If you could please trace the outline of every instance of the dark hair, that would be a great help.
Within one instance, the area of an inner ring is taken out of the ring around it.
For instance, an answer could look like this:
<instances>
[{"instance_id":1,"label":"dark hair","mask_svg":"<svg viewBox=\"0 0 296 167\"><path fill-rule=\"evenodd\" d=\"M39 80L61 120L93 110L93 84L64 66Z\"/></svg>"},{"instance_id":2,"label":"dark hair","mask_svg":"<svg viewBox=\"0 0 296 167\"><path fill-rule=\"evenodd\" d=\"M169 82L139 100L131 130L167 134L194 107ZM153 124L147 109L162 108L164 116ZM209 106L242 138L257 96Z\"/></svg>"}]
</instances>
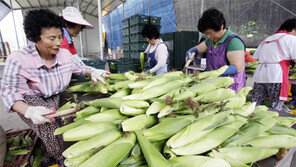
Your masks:
<instances>
[{"instance_id":1,"label":"dark hair","mask_svg":"<svg viewBox=\"0 0 296 167\"><path fill-rule=\"evenodd\" d=\"M207 30L208 29L214 29L212 30L217 31L221 30L221 26L224 25L224 30L226 27L226 22L222 12L214 8L209 8L211 9L206 10L203 14L201 18L199 19L198 24L198 30L201 32L203 32Z\"/></svg>"},{"instance_id":2,"label":"dark hair","mask_svg":"<svg viewBox=\"0 0 296 167\"><path fill-rule=\"evenodd\" d=\"M64 20L64 24L68 26L66 27L73 28L74 28L78 25L81 25L79 24L73 23L66 20L62 18ZM82 25L81 29L84 29L85 27L85 25Z\"/></svg>"},{"instance_id":3,"label":"dark hair","mask_svg":"<svg viewBox=\"0 0 296 167\"><path fill-rule=\"evenodd\" d=\"M150 39L152 39L153 38L158 39L160 35L159 29L154 25L150 24L146 24L142 30L141 33L144 38L146 38L146 37Z\"/></svg>"},{"instance_id":4,"label":"dark hair","mask_svg":"<svg viewBox=\"0 0 296 167\"><path fill-rule=\"evenodd\" d=\"M25 33L27 38L33 42L37 42L41 39L40 37L42 28L51 28L53 27L60 28L62 32L63 23L62 19L57 15L51 11L47 9L40 9L38 10L32 10L27 13L24 19L24 23L23 24Z\"/></svg>"},{"instance_id":5,"label":"dark hair","mask_svg":"<svg viewBox=\"0 0 296 167\"><path fill-rule=\"evenodd\" d=\"M289 19L287 20L282 24L278 30L278 31L281 30L285 30L289 32L290 32L294 29L296 28L296 19Z\"/></svg>"}]
</instances>

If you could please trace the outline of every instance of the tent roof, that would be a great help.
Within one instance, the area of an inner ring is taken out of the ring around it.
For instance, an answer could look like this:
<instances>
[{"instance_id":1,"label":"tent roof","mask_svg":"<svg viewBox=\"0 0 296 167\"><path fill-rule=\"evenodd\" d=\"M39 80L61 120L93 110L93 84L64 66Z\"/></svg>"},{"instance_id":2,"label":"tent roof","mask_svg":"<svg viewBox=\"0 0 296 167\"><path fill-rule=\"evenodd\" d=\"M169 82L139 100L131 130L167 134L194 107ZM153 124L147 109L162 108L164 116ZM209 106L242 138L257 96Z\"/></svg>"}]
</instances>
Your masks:
<instances>
[{"instance_id":1,"label":"tent roof","mask_svg":"<svg viewBox=\"0 0 296 167\"><path fill-rule=\"evenodd\" d=\"M3 0L1 1L4 2L10 6L10 1L12 2L12 7L14 10L23 9L32 9L43 8L54 7L58 9L60 11L66 7L67 6L73 6L77 7L78 2L79 4L81 13L84 14L90 15L96 17L98 17L97 2L99 1L95 0ZM101 0L102 13L102 17L106 15L123 3L128 0Z\"/></svg>"}]
</instances>

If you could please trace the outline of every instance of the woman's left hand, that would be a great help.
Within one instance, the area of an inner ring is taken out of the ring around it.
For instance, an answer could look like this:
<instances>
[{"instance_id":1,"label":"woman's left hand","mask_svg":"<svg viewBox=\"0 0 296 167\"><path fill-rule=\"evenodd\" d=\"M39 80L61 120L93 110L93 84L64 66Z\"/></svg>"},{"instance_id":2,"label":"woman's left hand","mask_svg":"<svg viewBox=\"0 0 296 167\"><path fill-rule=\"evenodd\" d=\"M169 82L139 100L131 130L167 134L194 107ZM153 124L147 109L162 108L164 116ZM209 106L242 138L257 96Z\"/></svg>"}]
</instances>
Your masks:
<instances>
[{"instance_id":1,"label":"woman's left hand","mask_svg":"<svg viewBox=\"0 0 296 167\"><path fill-rule=\"evenodd\" d=\"M107 84L104 80L105 77L109 77L107 76L112 73L109 72L104 70L99 69L96 69L92 70L91 74L91 78L96 85L98 80L99 81L105 85L107 85Z\"/></svg>"}]
</instances>

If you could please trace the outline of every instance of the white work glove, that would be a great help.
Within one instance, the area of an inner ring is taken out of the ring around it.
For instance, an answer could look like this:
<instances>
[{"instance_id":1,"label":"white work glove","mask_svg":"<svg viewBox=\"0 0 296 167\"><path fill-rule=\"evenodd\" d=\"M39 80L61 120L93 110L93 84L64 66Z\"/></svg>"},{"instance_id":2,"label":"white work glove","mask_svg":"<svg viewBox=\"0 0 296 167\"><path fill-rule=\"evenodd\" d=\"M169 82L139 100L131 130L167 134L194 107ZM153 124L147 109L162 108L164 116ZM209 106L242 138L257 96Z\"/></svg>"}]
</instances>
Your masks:
<instances>
[{"instance_id":1,"label":"white work glove","mask_svg":"<svg viewBox=\"0 0 296 167\"><path fill-rule=\"evenodd\" d=\"M53 111L42 106L30 106L26 111L24 115L26 118L31 119L34 124L43 124L47 122L51 122L51 120L45 117L45 115L51 114Z\"/></svg>"},{"instance_id":2,"label":"white work glove","mask_svg":"<svg viewBox=\"0 0 296 167\"><path fill-rule=\"evenodd\" d=\"M109 72L104 70L98 69L93 69L91 73L91 78L94 83L97 84L97 81L99 81L105 85L107 85L107 84L104 80L105 77L108 77L107 73L108 74L112 74Z\"/></svg>"}]
</instances>

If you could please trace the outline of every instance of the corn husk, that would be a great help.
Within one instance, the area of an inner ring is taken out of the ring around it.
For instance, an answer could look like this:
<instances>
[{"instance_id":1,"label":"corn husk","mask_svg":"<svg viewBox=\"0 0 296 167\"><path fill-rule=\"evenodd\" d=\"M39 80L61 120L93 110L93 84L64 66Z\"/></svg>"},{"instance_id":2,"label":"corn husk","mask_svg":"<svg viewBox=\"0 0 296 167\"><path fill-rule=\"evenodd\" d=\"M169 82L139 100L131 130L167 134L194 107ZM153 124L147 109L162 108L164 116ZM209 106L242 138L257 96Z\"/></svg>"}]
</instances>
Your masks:
<instances>
[{"instance_id":1,"label":"corn husk","mask_svg":"<svg viewBox=\"0 0 296 167\"><path fill-rule=\"evenodd\" d=\"M254 119L253 118L254 122L249 122L245 127L241 128L239 132L238 133L227 140L220 146L224 147L235 147L242 146L242 144L247 142L257 137L262 134L267 130L274 126L276 122L272 117L271 117L268 116L260 118Z\"/></svg>"},{"instance_id":2,"label":"corn husk","mask_svg":"<svg viewBox=\"0 0 296 167\"><path fill-rule=\"evenodd\" d=\"M183 85L188 83L192 81L192 79L190 78L185 78L181 80L174 80L168 83L166 83L154 86L147 89L142 92L142 93L130 95L122 98L125 100L136 100L134 99L141 100L146 100L161 96L169 92L182 86Z\"/></svg>"},{"instance_id":3,"label":"corn husk","mask_svg":"<svg viewBox=\"0 0 296 167\"><path fill-rule=\"evenodd\" d=\"M176 148L179 147L184 146L196 140L198 140L202 138L212 131L214 129L204 129L211 125L215 124L224 120L229 113L230 112L222 112L217 114L206 117L195 122L189 125L177 133L167 141L167 145L172 148Z\"/></svg>"},{"instance_id":4,"label":"corn husk","mask_svg":"<svg viewBox=\"0 0 296 167\"><path fill-rule=\"evenodd\" d=\"M128 88L124 88L117 91L117 92L110 96L111 97L115 97L113 98L118 97L123 97L129 94L131 90Z\"/></svg>"},{"instance_id":5,"label":"corn husk","mask_svg":"<svg viewBox=\"0 0 296 167\"><path fill-rule=\"evenodd\" d=\"M120 112L125 115L132 116L140 115L145 113L146 111L146 109L144 108L135 108L123 105L120 107Z\"/></svg>"},{"instance_id":6,"label":"corn husk","mask_svg":"<svg viewBox=\"0 0 296 167\"><path fill-rule=\"evenodd\" d=\"M169 161L172 166L173 167L232 167L224 160L216 158L212 158L204 156L184 156L182 157L177 157L170 160Z\"/></svg>"},{"instance_id":7,"label":"corn husk","mask_svg":"<svg viewBox=\"0 0 296 167\"><path fill-rule=\"evenodd\" d=\"M222 67L217 70L202 72L203 73L199 73L198 78L199 79L203 79L211 77L217 77L224 73L228 67L227 65L226 65Z\"/></svg>"},{"instance_id":8,"label":"corn husk","mask_svg":"<svg viewBox=\"0 0 296 167\"><path fill-rule=\"evenodd\" d=\"M136 141L136 138L134 132L126 137L124 137L119 139L113 143L104 148L95 154L90 158L81 164L79 167L95 167L93 166L100 167L114 167L118 165L128 154L134 146Z\"/></svg>"},{"instance_id":9,"label":"corn husk","mask_svg":"<svg viewBox=\"0 0 296 167\"><path fill-rule=\"evenodd\" d=\"M290 127L296 123L296 117L283 117L277 116L279 117L274 117L274 119L278 122L276 123L280 123Z\"/></svg>"},{"instance_id":10,"label":"corn husk","mask_svg":"<svg viewBox=\"0 0 296 167\"><path fill-rule=\"evenodd\" d=\"M170 138L172 136L178 132L186 126L191 123L195 120L195 117L192 115L188 116L183 116L176 118L167 118L163 119L160 123L148 129L143 131L142 133L148 140L152 142L155 141L159 141Z\"/></svg>"},{"instance_id":11,"label":"corn husk","mask_svg":"<svg viewBox=\"0 0 296 167\"><path fill-rule=\"evenodd\" d=\"M144 114L140 115L130 118L126 120L121 123L123 131L132 131L144 129L144 128L149 127L157 123L157 119L156 116L152 116L148 117Z\"/></svg>"},{"instance_id":12,"label":"corn husk","mask_svg":"<svg viewBox=\"0 0 296 167\"><path fill-rule=\"evenodd\" d=\"M76 113L76 118L80 118L85 117L89 115L93 115L92 114L100 112L100 108L98 108L91 106L86 107L88 108L84 108L84 109L77 112Z\"/></svg>"},{"instance_id":13,"label":"corn husk","mask_svg":"<svg viewBox=\"0 0 296 167\"><path fill-rule=\"evenodd\" d=\"M247 165L239 160L240 159L234 159L224 154L222 154L219 152L215 150L211 150L213 151L209 153L209 156L215 158L219 158L224 160L232 167L249 167L251 166Z\"/></svg>"},{"instance_id":14,"label":"corn husk","mask_svg":"<svg viewBox=\"0 0 296 167\"><path fill-rule=\"evenodd\" d=\"M178 155L189 155L200 154L208 151L218 146L222 143L228 138L230 137L238 131L238 129L246 123L246 120L245 120L241 118L237 118L236 120L230 123L224 125L215 129L209 133L204 137L191 143L181 147L175 148L171 150Z\"/></svg>"},{"instance_id":15,"label":"corn husk","mask_svg":"<svg viewBox=\"0 0 296 167\"><path fill-rule=\"evenodd\" d=\"M238 160L243 163L245 164L252 163L271 156L275 154L280 150L278 149L265 149L253 147L232 147L230 148L224 148L218 149L218 152L223 155L225 155L233 159ZM212 157L214 156L210 154Z\"/></svg>"},{"instance_id":16,"label":"corn husk","mask_svg":"<svg viewBox=\"0 0 296 167\"><path fill-rule=\"evenodd\" d=\"M149 105L149 103L145 101L135 100L123 100L122 98L118 97L113 98L113 97L111 98L104 98L98 99L91 101L85 102L86 105L90 105L95 107L99 107L114 108L120 109L121 105L124 105L137 108L141 108L148 107Z\"/></svg>"},{"instance_id":17,"label":"corn husk","mask_svg":"<svg viewBox=\"0 0 296 167\"><path fill-rule=\"evenodd\" d=\"M77 157L69 158L67 158L64 162L65 166L70 167L77 167L92 156L94 153L90 151L90 152L84 154Z\"/></svg>"},{"instance_id":18,"label":"corn husk","mask_svg":"<svg viewBox=\"0 0 296 167\"><path fill-rule=\"evenodd\" d=\"M229 89L219 88L221 89L214 90L200 95L195 98L195 100L200 101L205 103L209 103L225 100L234 96L235 96L235 91L230 89Z\"/></svg>"},{"instance_id":19,"label":"corn husk","mask_svg":"<svg viewBox=\"0 0 296 167\"><path fill-rule=\"evenodd\" d=\"M108 145L116 140L121 137L121 132L118 130L110 130L98 134L93 137L86 140L80 141L74 144L67 149L63 152L63 156L66 158L71 158L79 156L84 154L92 150L96 150L100 148L104 147Z\"/></svg>"},{"instance_id":20,"label":"corn husk","mask_svg":"<svg viewBox=\"0 0 296 167\"><path fill-rule=\"evenodd\" d=\"M127 118L127 117L120 113L121 112L117 109L109 109L111 110L107 110L103 112L92 115L84 120L88 120L94 122L110 122L116 120L122 120Z\"/></svg>"},{"instance_id":21,"label":"corn husk","mask_svg":"<svg viewBox=\"0 0 296 167\"><path fill-rule=\"evenodd\" d=\"M171 165L169 163L157 149L154 145L149 142L140 132L136 131L137 139L140 145L142 151L149 166L150 167L170 167Z\"/></svg>"},{"instance_id":22,"label":"corn husk","mask_svg":"<svg viewBox=\"0 0 296 167\"><path fill-rule=\"evenodd\" d=\"M243 144L245 145L249 145L253 147L262 148L272 148L274 149L279 148L283 148L287 149L291 148L296 147L296 137L291 136L287 135L270 135L266 136L258 137L252 140L245 143Z\"/></svg>"},{"instance_id":23,"label":"corn husk","mask_svg":"<svg viewBox=\"0 0 296 167\"><path fill-rule=\"evenodd\" d=\"M113 129L117 129L117 126L113 124L104 122L98 122L100 123L95 122L93 123L89 123L81 125L75 128L69 130L64 133L63 136L64 141L76 141L88 139L102 132Z\"/></svg>"},{"instance_id":24,"label":"corn husk","mask_svg":"<svg viewBox=\"0 0 296 167\"><path fill-rule=\"evenodd\" d=\"M69 130L77 127L87 123L89 123L91 122L83 119L79 119L81 120L78 120L74 122L59 128L55 129L54 134L54 135L58 135L63 133Z\"/></svg>"},{"instance_id":25,"label":"corn husk","mask_svg":"<svg viewBox=\"0 0 296 167\"><path fill-rule=\"evenodd\" d=\"M283 124L276 123L274 126L267 130L267 133L273 135L288 135L296 137L296 130L287 126Z\"/></svg>"}]
</instances>

